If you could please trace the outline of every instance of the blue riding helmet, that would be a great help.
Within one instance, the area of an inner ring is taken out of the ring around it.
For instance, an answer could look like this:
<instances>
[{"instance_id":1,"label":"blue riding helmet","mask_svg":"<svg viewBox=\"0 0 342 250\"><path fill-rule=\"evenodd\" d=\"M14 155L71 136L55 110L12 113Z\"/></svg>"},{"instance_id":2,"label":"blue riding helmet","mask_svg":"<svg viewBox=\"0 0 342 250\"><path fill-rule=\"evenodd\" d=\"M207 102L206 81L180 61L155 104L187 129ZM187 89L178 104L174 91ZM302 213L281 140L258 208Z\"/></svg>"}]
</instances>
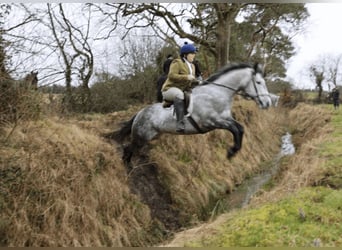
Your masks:
<instances>
[{"instance_id":1,"label":"blue riding helmet","mask_svg":"<svg viewBox=\"0 0 342 250\"><path fill-rule=\"evenodd\" d=\"M197 48L192 44L188 44L186 41L182 47L181 46L180 54L184 54L195 53L197 52Z\"/></svg>"}]
</instances>

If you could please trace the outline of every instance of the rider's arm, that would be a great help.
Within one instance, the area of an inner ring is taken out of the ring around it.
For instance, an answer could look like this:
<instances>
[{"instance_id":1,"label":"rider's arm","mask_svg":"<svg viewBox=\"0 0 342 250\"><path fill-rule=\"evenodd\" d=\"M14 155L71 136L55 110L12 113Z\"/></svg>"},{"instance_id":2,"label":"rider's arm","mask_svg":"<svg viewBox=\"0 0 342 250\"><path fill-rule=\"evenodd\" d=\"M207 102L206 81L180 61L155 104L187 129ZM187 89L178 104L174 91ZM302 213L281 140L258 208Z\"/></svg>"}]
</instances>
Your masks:
<instances>
[{"instance_id":1,"label":"rider's arm","mask_svg":"<svg viewBox=\"0 0 342 250\"><path fill-rule=\"evenodd\" d=\"M189 79L189 74L190 74L186 64L181 61L183 60L179 59L175 59L171 64L168 76L169 80L177 84L181 84L185 86L187 86L191 83L192 79Z\"/></svg>"}]
</instances>

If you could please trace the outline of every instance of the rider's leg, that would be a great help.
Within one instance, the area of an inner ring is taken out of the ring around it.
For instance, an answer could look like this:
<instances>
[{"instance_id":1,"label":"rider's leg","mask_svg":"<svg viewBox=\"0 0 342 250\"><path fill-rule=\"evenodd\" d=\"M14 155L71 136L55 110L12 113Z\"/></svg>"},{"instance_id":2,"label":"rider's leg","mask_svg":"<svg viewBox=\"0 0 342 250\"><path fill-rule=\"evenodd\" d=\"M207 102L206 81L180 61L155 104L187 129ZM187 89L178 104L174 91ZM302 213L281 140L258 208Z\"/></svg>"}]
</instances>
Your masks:
<instances>
[{"instance_id":1,"label":"rider's leg","mask_svg":"<svg viewBox=\"0 0 342 250\"><path fill-rule=\"evenodd\" d=\"M168 91L163 92L163 96L165 100L173 101L176 114L177 122L176 132L184 132L185 128L184 119L184 95L183 91L177 88L173 87L167 90Z\"/></svg>"},{"instance_id":2,"label":"rider's leg","mask_svg":"<svg viewBox=\"0 0 342 250\"><path fill-rule=\"evenodd\" d=\"M184 100L177 98L175 98L174 101L174 106L176 114L177 122L176 132L180 132L180 133L184 132L185 128L184 119Z\"/></svg>"}]
</instances>

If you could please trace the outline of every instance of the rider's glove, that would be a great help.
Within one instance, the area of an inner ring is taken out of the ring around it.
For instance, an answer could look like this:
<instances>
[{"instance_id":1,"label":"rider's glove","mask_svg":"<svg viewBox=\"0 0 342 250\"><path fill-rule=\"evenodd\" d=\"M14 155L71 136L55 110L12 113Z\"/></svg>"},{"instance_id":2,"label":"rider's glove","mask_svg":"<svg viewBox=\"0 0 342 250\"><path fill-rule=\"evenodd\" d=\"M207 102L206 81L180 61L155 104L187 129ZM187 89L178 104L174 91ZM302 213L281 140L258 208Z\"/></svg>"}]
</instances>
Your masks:
<instances>
[{"instance_id":1,"label":"rider's glove","mask_svg":"<svg viewBox=\"0 0 342 250\"><path fill-rule=\"evenodd\" d=\"M191 81L195 80L195 77L194 76L190 74L190 75L187 76L188 80Z\"/></svg>"},{"instance_id":2,"label":"rider's glove","mask_svg":"<svg viewBox=\"0 0 342 250\"><path fill-rule=\"evenodd\" d=\"M191 81L191 87L197 86L197 85L201 84L201 81L200 81L196 79L195 79Z\"/></svg>"}]
</instances>

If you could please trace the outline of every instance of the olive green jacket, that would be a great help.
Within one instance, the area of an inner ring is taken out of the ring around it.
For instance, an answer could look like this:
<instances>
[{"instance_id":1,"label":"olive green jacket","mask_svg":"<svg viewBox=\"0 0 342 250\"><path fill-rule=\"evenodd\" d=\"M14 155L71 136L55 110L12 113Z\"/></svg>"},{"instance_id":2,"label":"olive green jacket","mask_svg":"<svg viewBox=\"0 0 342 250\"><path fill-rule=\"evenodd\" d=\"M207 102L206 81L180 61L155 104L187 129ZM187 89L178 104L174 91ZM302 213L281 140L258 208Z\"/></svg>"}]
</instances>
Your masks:
<instances>
[{"instance_id":1,"label":"olive green jacket","mask_svg":"<svg viewBox=\"0 0 342 250\"><path fill-rule=\"evenodd\" d=\"M197 85L196 82L188 80L188 76L190 73L188 66L185 62L180 59L176 59L171 62L167 80L165 82L162 87L162 91L165 91L172 87L176 87L184 91L185 90L189 89L195 85ZM195 67L192 63L192 73L195 77Z\"/></svg>"}]
</instances>

